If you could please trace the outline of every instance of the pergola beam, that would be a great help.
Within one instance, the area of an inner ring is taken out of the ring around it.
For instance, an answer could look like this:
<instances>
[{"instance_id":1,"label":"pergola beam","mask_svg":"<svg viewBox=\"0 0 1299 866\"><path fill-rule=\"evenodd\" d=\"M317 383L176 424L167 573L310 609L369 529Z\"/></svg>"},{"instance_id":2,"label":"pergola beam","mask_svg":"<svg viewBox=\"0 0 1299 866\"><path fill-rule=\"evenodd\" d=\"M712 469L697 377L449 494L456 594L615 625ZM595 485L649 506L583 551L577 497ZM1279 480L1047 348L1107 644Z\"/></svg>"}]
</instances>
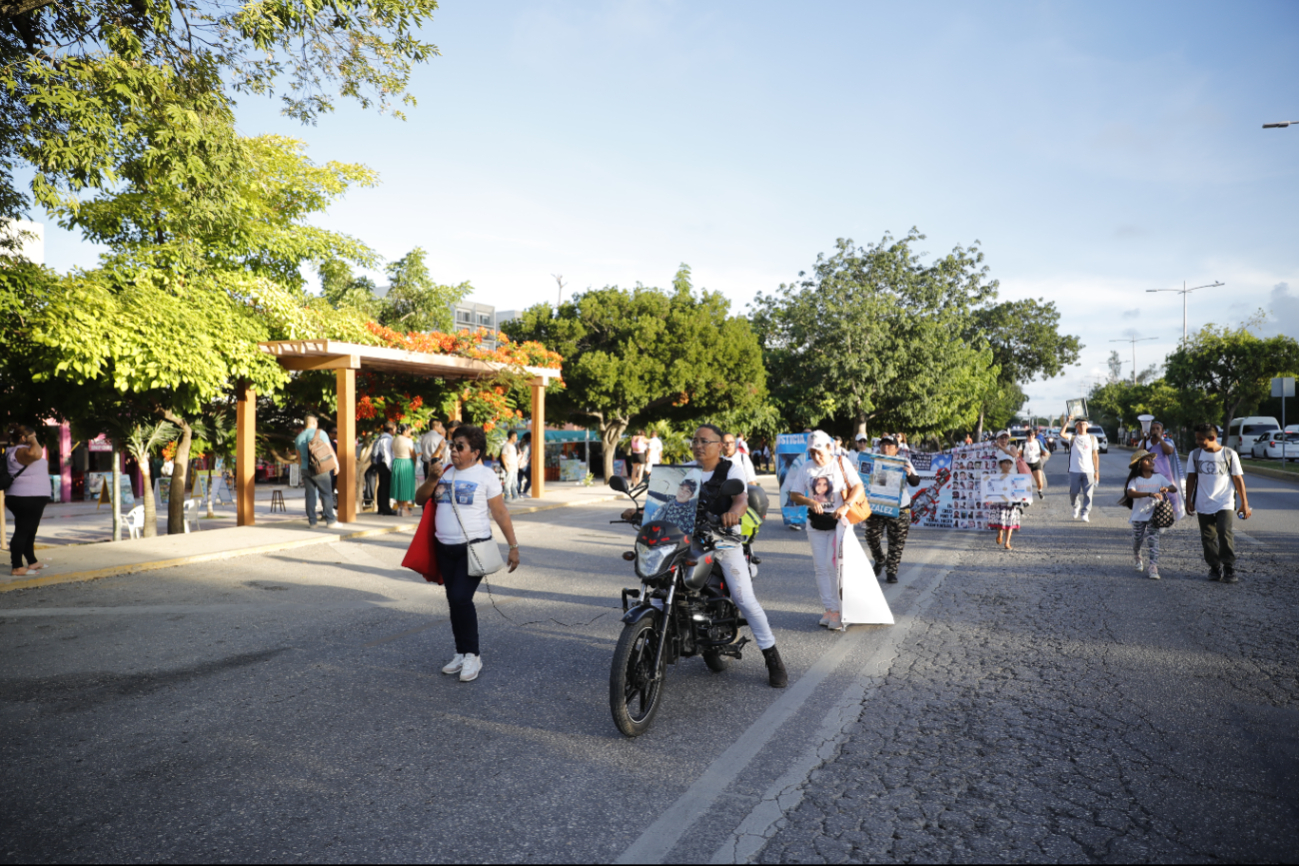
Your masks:
<instances>
[{"instance_id":1,"label":"pergola beam","mask_svg":"<svg viewBox=\"0 0 1299 866\"><path fill-rule=\"evenodd\" d=\"M338 355L336 356L301 357L284 357L280 359L281 366L288 370L299 371L308 371L333 369L340 370L346 369L355 370L360 369L360 358L356 355Z\"/></svg>"}]
</instances>

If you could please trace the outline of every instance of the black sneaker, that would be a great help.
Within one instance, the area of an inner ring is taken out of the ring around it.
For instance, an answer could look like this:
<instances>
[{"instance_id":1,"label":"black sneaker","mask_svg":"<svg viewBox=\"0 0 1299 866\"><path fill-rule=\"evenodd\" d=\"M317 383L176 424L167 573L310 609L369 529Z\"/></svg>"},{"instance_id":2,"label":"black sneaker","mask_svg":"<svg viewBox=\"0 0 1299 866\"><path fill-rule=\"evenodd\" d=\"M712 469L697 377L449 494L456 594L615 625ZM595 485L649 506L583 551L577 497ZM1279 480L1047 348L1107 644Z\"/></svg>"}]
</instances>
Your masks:
<instances>
[{"instance_id":1,"label":"black sneaker","mask_svg":"<svg viewBox=\"0 0 1299 866\"><path fill-rule=\"evenodd\" d=\"M884 570L885 566L881 563L875 565L874 569L877 580L883 579L884 575Z\"/></svg>"},{"instance_id":2,"label":"black sneaker","mask_svg":"<svg viewBox=\"0 0 1299 866\"><path fill-rule=\"evenodd\" d=\"M894 584L898 583L898 578L896 574L888 574L887 577L887 583Z\"/></svg>"},{"instance_id":3,"label":"black sneaker","mask_svg":"<svg viewBox=\"0 0 1299 866\"><path fill-rule=\"evenodd\" d=\"M1221 581L1223 577L1221 566L1211 566L1208 579L1211 581Z\"/></svg>"},{"instance_id":4,"label":"black sneaker","mask_svg":"<svg viewBox=\"0 0 1299 866\"><path fill-rule=\"evenodd\" d=\"M1227 566L1223 570L1222 582L1234 584L1239 582L1239 579L1233 567Z\"/></svg>"}]
</instances>

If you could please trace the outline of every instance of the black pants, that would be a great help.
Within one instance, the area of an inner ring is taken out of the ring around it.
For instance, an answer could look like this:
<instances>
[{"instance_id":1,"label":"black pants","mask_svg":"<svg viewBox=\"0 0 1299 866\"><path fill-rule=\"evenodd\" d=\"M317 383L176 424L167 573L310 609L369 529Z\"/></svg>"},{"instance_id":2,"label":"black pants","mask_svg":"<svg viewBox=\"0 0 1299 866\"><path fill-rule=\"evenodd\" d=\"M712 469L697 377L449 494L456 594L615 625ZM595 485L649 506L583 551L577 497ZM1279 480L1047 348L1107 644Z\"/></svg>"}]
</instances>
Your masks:
<instances>
[{"instance_id":1,"label":"black pants","mask_svg":"<svg viewBox=\"0 0 1299 866\"><path fill-rule=\"evenodd\" d=\"M1210 567L1216 569L1220 567L1234 568L1236 561L1234 546L1234 512L1228 508L1212 514L1197 513L1200 530L1204 559Z\"/></svg>"},{"instance_id":2,"label":"black pants","mask_svg":"<svg viewBox=\"0 0 1299 866\"><path fill-rule=\"evenodd\" d=\"M377 464L375 468L378 476L376 499L378 513L382 515L394 515L397 513L391 509L391 483L392 469L385 464Z\"/></svg>"},{"instance_id":3,"label":"black pants","mask_svg":"<svg viewBox=\"0 0 1299 866\"><path fill-rule=\"evenodd\" d=\"M867 519L865 531L867 544L876 563L885 563L886 575L896 578L911 524L911 508L902 508L897 518L874 514ZM881 543L885 531L887 531L888 546L887 555L883 551Z\"/></svg>"},{"instance_id":4,"label":"black pants","mask_svg":"<svg viewBox=\"0 0 1299 866\"><path fill-rule=\"evenodd\" d=\"M530 491L532 484L532 468L530 460L526 467L520 469L520 494L526 493Z\"/></svg>"},{"instance_id":5,"label":"black pants","mask_svg":"<svg viewBox=\"0 0 1299 866\"><path fill-rule=\"evenodd\" d=\"M440 573L443 578L457 654L479 654L479 638L476 608L473 599L482 578L468 575L468 544L444 544L439 541L434 543Z\"/></svg>"},{"instance_id":6,"label":"black pants","mask_svg":"<svg viewBox=\"0 0 1299 866\"><path fill-rule=\"evenodd\" d=\"M15 527L10 544L11 566L15 569L24 567L23 561L24 555L28 566L38 561L34 551L34 543L45 506L50 499L45 496L17 496L5 495L6 508L13 514Z\"/></svg>"}]
</instances>

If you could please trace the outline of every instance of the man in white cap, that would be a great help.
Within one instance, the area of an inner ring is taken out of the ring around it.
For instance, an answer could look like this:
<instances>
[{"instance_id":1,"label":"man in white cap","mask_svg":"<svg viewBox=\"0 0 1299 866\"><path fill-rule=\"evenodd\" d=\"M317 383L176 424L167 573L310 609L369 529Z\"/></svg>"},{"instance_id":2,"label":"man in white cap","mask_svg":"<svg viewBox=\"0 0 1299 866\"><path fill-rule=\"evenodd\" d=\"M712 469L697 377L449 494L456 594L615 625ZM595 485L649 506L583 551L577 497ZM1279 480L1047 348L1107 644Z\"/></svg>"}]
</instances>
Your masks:
<instances>
[{"instance_id":1,"label":"man in white cap","mask_svg":"<svg viewBox=\"0 0 1299 866\"><path fill-rule=\"evenodd\" d=\"M856 501L864 495L864 487L852 460L835 455L833 438L818 429L810 434L808 440L808 459L799 470L790 487L790 499L794 504L808 507L808 537L811 547L817 582L825 612L819 624L837 630L841 625L841 606L837 570L835 566L836 523L848 510L847 502Z\"/></svg>"},{"instance_id":2,"label":"man in white cap","mask_svg":"<svg viewBox=\"0 0 1299 866\"><path fill-rule=\"evenodd\" d=\"M871 439L864 433L858 433L855 438L855 445L857 452L869 452L871 447Z\"/></svg>"}]
</instances>

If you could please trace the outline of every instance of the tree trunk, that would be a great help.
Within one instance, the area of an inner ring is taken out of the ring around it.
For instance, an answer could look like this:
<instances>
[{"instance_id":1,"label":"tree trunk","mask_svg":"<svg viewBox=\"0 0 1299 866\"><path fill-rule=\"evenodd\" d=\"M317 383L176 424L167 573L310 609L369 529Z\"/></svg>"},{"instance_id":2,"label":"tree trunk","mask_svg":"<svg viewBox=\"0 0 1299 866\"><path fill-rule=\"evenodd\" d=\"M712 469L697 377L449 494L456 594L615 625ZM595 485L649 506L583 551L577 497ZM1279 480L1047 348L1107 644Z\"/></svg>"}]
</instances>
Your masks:
<instances>
[{"instance_id":1,"label":"tree trunk","mask_svg":"<svg viewBox=\"0 0 1299 866\"><path fill-rule=\"evenodd\" d=\"M974 438L976 443L982 441L984 422L984 410L982 406L980 408L978 420Z\"/></svg>"},{"instance_id":2,"label":"tree trunk","mask_svg":"<svg viewBox=\"0 0 1299 866\"><path fill-rule=\"evenodd\" d=\"M112 462L110 500L113 512L112 531L112 541L122 541L122 525L120 483L120 453L117 449L117 445L114 441L111 456Z\"/></svg>"},{"instance_id":3,"label":"tree trunk","mask_svg":"<svg viewBox=\"0 0 1299 866\"><path fill-rule=\"evenodd\" d=\"M607 421L602 421L600 427L601 440L603 444L603 457L604 477L606 484L614 477L614 468L615 450L618 443L629 424L629 417L615 417Z\"/></svg>"},{"instance_id":4,"label":"tree trunk","mask_svg":"<svg viewBox=\"0 0 1299 866\"><path fill-rule=\"evenodd\" d=\"M149 456L146 452L142 461L138 458L142 480L142 494L144 514L144 522L141 536L147 538L156 536L156 503L153 495L151 469L149 462Z\"/></svg>"},{"instance_id":5,"label":"tree trunk","mask_svg":"<svg viewBox=\"0 0 1299 866\"><path fill-rule=\"evenodd\" d=\"M185 419L168 410L164 412L164 418L179 427L182 435L173 458L174 467L171 481L168 514L168 534L177 534L185 532L184 519L184 504L189 458L192 436L192 428Z\"/></svg>"},{"instance_id":6,"label":"tree trunk","mask_svg":"<svg viewBox=\"0 0 1299 866\"><path fill-rule=\"evenodd\" d=\"M868 418L864 411L858 413L856 430L853 439L853 444L855 448L856 435L868 435Z\"/></svg>"}]
</instances>

